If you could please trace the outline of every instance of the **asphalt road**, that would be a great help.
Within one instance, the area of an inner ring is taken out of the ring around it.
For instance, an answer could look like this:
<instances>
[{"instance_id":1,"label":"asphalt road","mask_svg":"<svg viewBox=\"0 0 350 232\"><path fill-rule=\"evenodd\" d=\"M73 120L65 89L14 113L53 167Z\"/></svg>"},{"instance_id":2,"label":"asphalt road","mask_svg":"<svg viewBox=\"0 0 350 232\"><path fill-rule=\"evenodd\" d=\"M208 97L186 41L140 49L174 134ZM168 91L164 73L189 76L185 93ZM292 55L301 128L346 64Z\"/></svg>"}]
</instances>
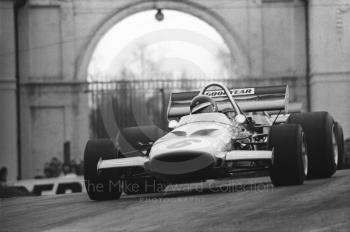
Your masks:
<instances>
[{"instance_id":1,"label":"asphalt road","mask_svg":"<svg viewBox=\"0 0 350 232\"><path fill-rule=\"evenodd\" d=\"M89 200L86 194L73 194L54 196L31 197L0 199L0 231L143 231L310 231L314 232L329 231L350 231L350 169L337 172L332 178L327 179L306 181L304 185L298 186L273 188L268 178L260 178L217 181L198 184L175 186L169 186L165 194L159 194L131 196L123 196L120 200L101 202L94 202Z\"/></svg>"}]
</instances>

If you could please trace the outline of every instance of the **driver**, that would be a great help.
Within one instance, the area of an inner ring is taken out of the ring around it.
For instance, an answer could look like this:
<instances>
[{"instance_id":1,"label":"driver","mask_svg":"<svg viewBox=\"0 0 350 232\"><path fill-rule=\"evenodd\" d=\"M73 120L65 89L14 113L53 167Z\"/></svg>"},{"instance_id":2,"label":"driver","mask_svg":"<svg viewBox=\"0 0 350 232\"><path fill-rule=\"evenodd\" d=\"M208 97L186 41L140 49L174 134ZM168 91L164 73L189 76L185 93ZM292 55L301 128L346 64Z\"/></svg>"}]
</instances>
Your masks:
<instances>
[{"instance_id":1,"label":"driver","mask_svg":"<svg viewBox=\"0 0 350 232\"><path fill-rule=\"evenodd\" d=\"M198 95L192 99L190 106L190 110L191 114L203 113L207 113L216 112L218 111L217 105L214 99L206 95Z\"/></svg>"}]
</instances>

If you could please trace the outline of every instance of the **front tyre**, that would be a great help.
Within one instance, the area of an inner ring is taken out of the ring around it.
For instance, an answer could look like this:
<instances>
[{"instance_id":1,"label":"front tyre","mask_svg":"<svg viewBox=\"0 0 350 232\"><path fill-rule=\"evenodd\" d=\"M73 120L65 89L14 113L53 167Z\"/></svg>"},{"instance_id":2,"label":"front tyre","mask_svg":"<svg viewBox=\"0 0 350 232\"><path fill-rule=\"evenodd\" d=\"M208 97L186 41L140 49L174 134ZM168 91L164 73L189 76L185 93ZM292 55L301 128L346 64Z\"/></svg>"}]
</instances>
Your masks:
<instances>
[{"instance_id":1,"label":"front tyre","mask_svg":"<svg viewBox=\"0 0 350 232\"><path fill-rule=\"evenodd\" d=\"M113 159L117 157L117 151L112 141L108 139L99 139L97 140L90 140L87 142L84 154L84 177L85 185L88 195L91 200L104 200L119 199L122 191L121 192L120 180L119 175L117 171L112 169L104 171L102 174L97 171L97 165L100 159L106 160L107 159Z\"/></svg>"},{"instance_id":2,"label":"front tyre","mask_svg":"<svg viewBox=\"0 0 350 232\"><path fill-rule=\"evenodd\" d=\"M273 185L276 186L299 185L303 184L305 178L308 172L308 162L306 146L304 140L304 134L301 127L296 124L282 125L272 126L270 131L269 138L269 147L272 148L273 153L272 162L270 169L270 177Z\"/></svg>"}]
</instances>

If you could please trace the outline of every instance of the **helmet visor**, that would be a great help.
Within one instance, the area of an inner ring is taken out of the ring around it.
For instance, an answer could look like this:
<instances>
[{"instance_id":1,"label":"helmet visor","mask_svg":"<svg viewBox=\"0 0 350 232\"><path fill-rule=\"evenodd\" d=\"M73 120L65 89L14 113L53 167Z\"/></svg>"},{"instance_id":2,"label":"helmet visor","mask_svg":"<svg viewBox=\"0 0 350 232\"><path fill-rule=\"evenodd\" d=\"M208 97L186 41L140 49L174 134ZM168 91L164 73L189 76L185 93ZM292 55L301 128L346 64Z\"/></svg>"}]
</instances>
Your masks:
<instances>
[{"instance_id":1,"label":"helmet visor","mask_svg":"<svg viewBox=\"0 0 350 232\"><path fill-rule=\"evenodd\" d=\"M207 107L212 105L211 102L206 102L199 104L194 107L193 108L191 112L192 114L197 112Z\"/></svg>"}]
</instances>

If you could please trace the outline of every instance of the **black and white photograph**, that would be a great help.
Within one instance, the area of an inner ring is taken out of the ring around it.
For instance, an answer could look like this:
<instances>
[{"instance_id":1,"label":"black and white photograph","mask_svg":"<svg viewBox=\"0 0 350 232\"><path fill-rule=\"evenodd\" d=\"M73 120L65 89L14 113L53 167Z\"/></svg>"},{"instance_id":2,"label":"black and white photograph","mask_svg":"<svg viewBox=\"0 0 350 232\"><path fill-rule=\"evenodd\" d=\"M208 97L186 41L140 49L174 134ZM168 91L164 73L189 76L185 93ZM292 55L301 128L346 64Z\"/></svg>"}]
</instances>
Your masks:
<instances>
[{"instance_id":1,"label":"black and white photograph","mask_svg":"<svg viewBox=\"0 0 350 232\"><path fill-rule=\"evenodd\" d=\"M232 232L350 232L350 0L0 0L0 232L53 232L120 231L141 232L185 231Z\"/></svg>"}]
</instances>

